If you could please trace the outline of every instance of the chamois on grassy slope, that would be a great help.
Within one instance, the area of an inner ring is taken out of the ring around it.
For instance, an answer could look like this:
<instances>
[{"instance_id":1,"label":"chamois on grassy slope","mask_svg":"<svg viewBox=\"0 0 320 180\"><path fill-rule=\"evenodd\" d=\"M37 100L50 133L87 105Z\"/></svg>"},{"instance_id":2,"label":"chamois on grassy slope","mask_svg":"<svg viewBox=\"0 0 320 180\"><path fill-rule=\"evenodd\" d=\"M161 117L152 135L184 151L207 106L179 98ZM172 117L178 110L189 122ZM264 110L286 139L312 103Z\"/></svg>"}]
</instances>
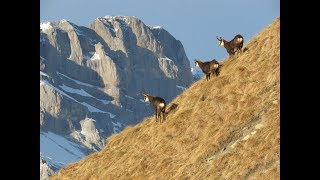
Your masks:
<instances>
[{"instance_id":1,"label":"chamois on grassy slope","mask_svg":"<svg viewBox=\"0 0 320 180\"><path fill-rule=\"evenodd\" d=\"M146 102L150 102L152 104L155 111L156 122L158 122L158 118L160 118L159 122L161 123L162 122L165 120L165 113L166 103L164 99L160 97L155 97L151 95L144 93L143 94L145 103Z\"/></svg>"},{"instance_id":2,"label":"chamois on grassy slope","mask_svg":"<svg viewBox=\"0 0 320 180\"><path fill-rule=\"evenodd\" d=\"M241 52L242 50L244 39L242 36L242 35L239 34L235 36L231 41L227 41L221 37L220 38L216 37L218 39L219 43L220 46L224 46L229 54L229 55L233 55L237 52Z\"/></svg>"},{"instance_id":3,"label":"chamois on grassy slope","mask_svg":"<svg viewBox=\"0 0 320 180\"><path fill-rule=\"evenodd\" d=\"M204 62L199 61L201 60L196 59L194 62L196 67L200 67L204 74L206 74L206 80L208 81L210 78L211 73L212 73L216 76L218 76L220 74L220 70L221 64L220 66L219 62L214 59L212 61Z\"/></svg>"}]
</instances>

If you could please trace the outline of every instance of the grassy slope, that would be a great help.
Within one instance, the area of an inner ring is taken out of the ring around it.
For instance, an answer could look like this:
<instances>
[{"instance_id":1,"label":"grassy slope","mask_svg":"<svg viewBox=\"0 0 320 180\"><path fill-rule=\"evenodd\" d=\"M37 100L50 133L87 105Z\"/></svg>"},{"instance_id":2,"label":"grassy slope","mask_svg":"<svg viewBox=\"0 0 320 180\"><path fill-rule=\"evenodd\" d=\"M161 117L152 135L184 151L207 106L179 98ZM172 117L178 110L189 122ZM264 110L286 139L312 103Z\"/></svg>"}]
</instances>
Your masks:
<instances>
[{"instance_id":1,"label":"grassy slope","mask_svg":"<svg viewBox=\"0 0 320 180\"><path fill-rule=\"evenodd\" d=\"M241 54L225 60L219 77L214 77L207 83L204 78L196 82L172 101L179 106L169 114L166 121L162 125L157 124L153 118L147 118L141 123L133 127L129 127L120 133L112 136L108 140L109 144L102 150L64 168L51 179L196 179L280 179L280 35L280 17L243 46L249 50Z\"/></svg>"}]
</instances>

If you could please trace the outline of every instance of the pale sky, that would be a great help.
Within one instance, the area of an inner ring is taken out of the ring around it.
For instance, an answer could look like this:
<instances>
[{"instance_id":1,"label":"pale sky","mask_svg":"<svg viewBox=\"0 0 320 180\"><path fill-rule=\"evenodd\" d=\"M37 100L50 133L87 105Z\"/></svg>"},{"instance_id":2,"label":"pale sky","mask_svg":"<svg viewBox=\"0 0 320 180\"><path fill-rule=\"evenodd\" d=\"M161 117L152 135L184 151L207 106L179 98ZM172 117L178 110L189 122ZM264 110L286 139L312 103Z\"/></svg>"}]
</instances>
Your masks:
<instances>
[{"instance_id":1,"label":"pale sky","mask_svg":"<svg viewBox=\"0 0 320 180\"><path fill-rule=\"evenodd\" d=\"M193 66L193 60L196 58L206 61L216 59L219 61L224 60L228 55L225 49L219 46L215 36L221 36L230 41L236 34L244 35L245 43L275 19L280 16L280 0L40 0L40 21L46 21L66 19L78 25L89 27L89 25L96 17L103 17L107 15L121 15L134 16L142 20L146 25L161 26L174 36L178 40L182 42L187 56L191 62L191 66Z\"/></svg>"}]
</instances>

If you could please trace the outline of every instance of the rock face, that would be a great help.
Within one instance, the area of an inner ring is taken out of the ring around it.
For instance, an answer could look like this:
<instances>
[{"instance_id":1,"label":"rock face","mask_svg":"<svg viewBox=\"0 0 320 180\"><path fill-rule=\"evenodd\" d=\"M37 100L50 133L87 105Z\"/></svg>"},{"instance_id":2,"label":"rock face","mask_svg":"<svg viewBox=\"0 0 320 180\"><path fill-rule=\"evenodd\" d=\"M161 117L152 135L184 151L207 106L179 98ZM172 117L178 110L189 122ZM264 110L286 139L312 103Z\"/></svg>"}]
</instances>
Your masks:
<instances>
[{"instance_id":1,"label":"rock face","mask_svg":"<svg viewBox=\"0 0 320 180\"><path fill-rule=\"evenodd\" d=\"M47 165L45 160L41 159L41 156L40 159L40 175L41 179L45 180L49 180L49 176L53 175L54 173L54 171Z\"/></svg>"},{"instance_id":2,"label":"rock face","mask_svg":"<svg viewBox=\"0 0 320 180\"><path fill-rule=\"evenodd\" d=\"M191 84L192 80L189 61L184 51L182 44L161 27L146 26L142 21L135 17L119 16L114 17L108 16L96 18L88 27L78 26L66 20L41 23L40 28L40 129L43 136L43 144L59 144L61 148L65 146L61 142L68 144L76 143L81 151L86 155L103 147L106 143L106 137L118 132L126 126L139 123L144 117L152 115L153 111L149 105L143 102L141 93L145 92L162 97L169 102ZM54 166L59 168L71 162L60 162L55 164L55 160L50 157L48 152L44 152L45 146L41 145L41 157ZM55 140L49 137L48 132L60 137ZM64 155L70 155L70 149L64 148Z\"/></svg>"}]
</instances>

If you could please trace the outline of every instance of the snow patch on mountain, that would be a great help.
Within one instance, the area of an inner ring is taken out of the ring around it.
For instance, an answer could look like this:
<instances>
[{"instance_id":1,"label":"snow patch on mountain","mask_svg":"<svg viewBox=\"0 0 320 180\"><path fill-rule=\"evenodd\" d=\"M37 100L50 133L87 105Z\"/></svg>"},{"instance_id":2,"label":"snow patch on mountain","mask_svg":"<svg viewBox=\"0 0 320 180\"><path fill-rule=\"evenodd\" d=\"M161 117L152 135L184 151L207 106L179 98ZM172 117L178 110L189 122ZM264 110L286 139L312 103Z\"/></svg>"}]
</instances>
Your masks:
<instances>
[{"instance_id":1,"label":"snow patch on mountain","mask_svg":"<svg viewBox=\"0 0 320 180\"><path fill-rule=\"evenodd\" d=\"M62 76L66 78L71 80L80 85L83 85L89 87L96 87L90 84L79 81L69 77L68 76L58 72L56 73L60 76Z\"/></svg>"},{"instance_id":2,"label":"snow patch on mountain","mask_svg":"<svg viewBox=\"0 0 320 180\"><path fill-rule=\"evenodd\" d=\"M151 29L164 29L160 26L147 26Z\"/></svg>"},{"instance_id":3,"label":"snow patch on mountain","mask_svg":"<svg viewBox=\"0 0 320 180\"><path fill-rule=\"evenodd\" d=\"M113 126L114 126L113 129L113 133L117 133L120 132L120 131L123 126L120 122L112 122Z\"/></svg>"},{"instance_id":4,"label":"snow patch on mountain","mask_svg":"<svg viewBox=\"0 0 320 180\"><path fill-rule=\"evenodd\" d=\"M100 58L99 54L96 52L94 54L90 59L91 60L99 60Z\"/></svg>"},{"instance_id":5,"label":"snow patch on mountain","mask_svg":"<svg viewBox=\"0 0 320 180\"><path fill-rule=\"evenodd\" d=\"M135 99L133 97L126 95L125 96L125 97L131 99Z\"/></svg>"},{"instance_id":6,"label":"snow patch on mountain","mask_svg":"<svg viewBox=\"0 0 320 180\"><path fill-rule=\"evenodd\" d=\"M87 107L88 111L92 112L93 113L105 113L110 115L110 118L115 118L113 117L117 116L109 112L103 111L93 106L88 104L85 102L80 102L75 99L67 94L61 90L55 87L47 81L45 80L40 80L40 86L47 86L53 89L62 95L63 95L78 103L82 104L83 106Z\"/></svg>"},{"instance_id":7,"label":"snow patch on mountain","mask_svg":"<svg viewBox=\"0 0 320 180\"><path fill-rule=\"evenodd\" d=\"M40 147L41 157L47 161L47 162L52 163L57 166L60 167L64 166L72 162L78 161L79 160L86 155L79 149L84 148L68 139L64 137L51 132L46 132L40 131Z\"/></svg>"},{"instance_id":8,"label":"snow patch on mountain","mask_svg":"<svg viewBox=\"0 0 320 180\"><path fill-rule=\"evenodd\" d=\"M40 70L40 75L48 77L50 76L45 73L41 71Z\"/></svg>"},{"instance_id":9,"label":"snow patch on mountain","mask_svg":"<svg viewBox=\"0 0 320 180\"><path fill-rule=\"evenodd\" d=\"M177 85L176 87L179 89L184 90L187 88L182 86Z\"/></svg>"},{"instance_id":10,"label":"snow patch on mountain","mask_svg":"<svg viewBox=\"0 0 320 180\"><path fill-rule=\"evenodd\" d=\"M78 89L72 88L63 84L62 86L59 86L60 88L67 92L80 95L83 96L92 97L94 97L82 89Z\"/></svg>"},{"instance_id":11,"label":"snow patch on mountain","mask_svg":"<svg viewBox=\"0 0 320 180\"><path fill-rule=\"evenodd\" d=\"M43 31L47 31L49 29L53 28L52 24L50 23L52 22L43 22L45 23L40 23L40 29Z\"/></svg>"}]
</instances>

